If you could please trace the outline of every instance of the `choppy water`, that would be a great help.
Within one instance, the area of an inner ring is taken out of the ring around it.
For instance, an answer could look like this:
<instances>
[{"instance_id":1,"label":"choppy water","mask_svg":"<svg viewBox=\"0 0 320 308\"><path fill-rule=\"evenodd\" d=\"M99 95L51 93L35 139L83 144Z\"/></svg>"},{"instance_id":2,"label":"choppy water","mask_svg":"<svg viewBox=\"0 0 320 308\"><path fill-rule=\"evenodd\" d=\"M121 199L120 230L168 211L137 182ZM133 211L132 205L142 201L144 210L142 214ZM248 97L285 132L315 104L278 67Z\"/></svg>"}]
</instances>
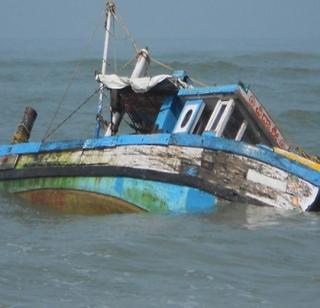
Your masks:
<instances>
[{"instance_id":1,"label":"choppy water","mask_svg":"<svg viewBox=\"0 0 320 308\"><path fill-rule=\"evenodd\" d=\"M205 216L131 215L93 217L65 216L36 210L13 198L2 194L0 201L0 307L142 307L317 307L320 303L319 291L320 283L319 243L320 216L316 214L300 214L233 204L221 204L215 213ZM222 84L241 80L250 85L278 123L292 144L300 144L309 151L319 154L320 146L319 130L320 126L320 52L316 50L306 51L288 49L219 50L212 48L212 51L184 52L163 52L156 56L175 68L184 68L194 77L209 84ZM0 143L8 142L27 104L38 109L39 116L31 139L39 140L43 135L78 61L79 52L51 57L49 47L24 53L8 45L0 49ZM56 122L61 120L97 88L93 72L101 67L97 54L85 60ZM92 137L95 127L96 100L92 100L54 137L63 139ZM160 67L153 67L152 72L160 72ZM125 63L120 61L118 67Z\"/></svg>"}]
</instances>

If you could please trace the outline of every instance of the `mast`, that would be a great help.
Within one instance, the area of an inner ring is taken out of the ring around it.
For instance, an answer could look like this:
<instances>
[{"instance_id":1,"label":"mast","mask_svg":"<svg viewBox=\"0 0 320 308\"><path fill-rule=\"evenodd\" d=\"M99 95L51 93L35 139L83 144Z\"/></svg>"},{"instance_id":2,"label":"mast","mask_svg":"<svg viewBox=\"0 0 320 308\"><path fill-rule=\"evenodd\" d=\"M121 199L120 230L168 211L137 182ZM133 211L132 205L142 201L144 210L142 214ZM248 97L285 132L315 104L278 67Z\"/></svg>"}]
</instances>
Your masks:
<instances>
[{"instance_id":1,"label":"mast","mask_svg":"<svg viewBox=\"0 0 320 308\"><path fill-rule=\"evenodd\" d=\"M112 0L107 0L106 9L105 35L105 40L103 56L101 75L105 75L107 70L108 57L109 45L110 36L111 24L112 19L115 12L115 5ZM104 87L103 83L100 83L100 90L98 108L97 115L96 134L96 138L99 138L100 134L101 120L102 111L102 107L104 91Z\"/></svg>"}]
</instances>

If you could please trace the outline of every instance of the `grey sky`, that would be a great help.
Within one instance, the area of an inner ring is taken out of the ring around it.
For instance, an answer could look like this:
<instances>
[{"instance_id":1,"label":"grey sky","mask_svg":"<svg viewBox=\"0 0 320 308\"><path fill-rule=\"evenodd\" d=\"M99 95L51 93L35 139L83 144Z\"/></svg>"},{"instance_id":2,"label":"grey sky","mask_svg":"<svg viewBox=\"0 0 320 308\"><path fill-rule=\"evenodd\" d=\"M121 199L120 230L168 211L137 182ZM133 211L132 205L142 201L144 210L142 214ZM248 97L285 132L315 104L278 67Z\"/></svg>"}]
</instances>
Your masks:
<instances>
[{"instance_id":1,"label":"grey sky","mask_svg":"<svg viewBox=\"0 0 320 308\"><path fill-rule=\"evenodd\" d=\"M200 0L118 0L119 13L125 20L131 30L136 36L143 37L175 38L182 37L225 37L232 38L238 36L249 38L320 38L319 30L320 14L320 0ZM96 22L101 16L105 1L100 0L0 0L0 37L25 39L42 37L61 38L80 38L87 37L92 31Z\"/></svg>"}]
</instances>

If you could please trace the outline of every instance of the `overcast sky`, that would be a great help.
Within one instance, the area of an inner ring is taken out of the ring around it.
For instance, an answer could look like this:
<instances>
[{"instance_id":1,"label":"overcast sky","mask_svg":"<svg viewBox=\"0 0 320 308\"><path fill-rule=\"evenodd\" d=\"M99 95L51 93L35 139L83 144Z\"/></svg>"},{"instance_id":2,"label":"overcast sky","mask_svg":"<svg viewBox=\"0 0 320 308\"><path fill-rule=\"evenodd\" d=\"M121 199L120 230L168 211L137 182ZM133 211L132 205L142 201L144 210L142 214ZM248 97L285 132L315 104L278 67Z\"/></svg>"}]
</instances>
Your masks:
<instances>
[{"instance_id":1,"label":"overcast sky","mask_svg":"<svg viewBox=\"0 0 320 308\"><path fill-rule=\"evenodd\" d=\"M165 39L176 41L181 40L197 47L196 39L209 38L207 42L217 39L225 38L230 39L277 39L281 42L296 39L302 39L316 42L320 42L320 0L164 0L117 0L118 13L125 21L133 35L144 44L151 40L158 41ZM12 38L16 40L23 40L44 38L57 39L85 39L91 36L98 24L97 40L103 41L103 13L105 6L105 0L0 0L0 38Z\"/></svg>"},{"instance_id":2,"label":"overcast sky","mask_svg":"<svg viewBox=\"0 0 320 308\"><path fill-rule=\"evenodd\" d=\"M240 35L245 37L276 38L297 37L320 38L320 0L314 0L167 0L118 0L119 14L125 19L131 30L140 36L173 37L186 37L190 36L213 37L223 36L232 37ZM28 38L45 36L55 38L68 37L86 37L101 16L104 6L105 0L0 0L0 37Z\"/></svg>"}]
</instances>

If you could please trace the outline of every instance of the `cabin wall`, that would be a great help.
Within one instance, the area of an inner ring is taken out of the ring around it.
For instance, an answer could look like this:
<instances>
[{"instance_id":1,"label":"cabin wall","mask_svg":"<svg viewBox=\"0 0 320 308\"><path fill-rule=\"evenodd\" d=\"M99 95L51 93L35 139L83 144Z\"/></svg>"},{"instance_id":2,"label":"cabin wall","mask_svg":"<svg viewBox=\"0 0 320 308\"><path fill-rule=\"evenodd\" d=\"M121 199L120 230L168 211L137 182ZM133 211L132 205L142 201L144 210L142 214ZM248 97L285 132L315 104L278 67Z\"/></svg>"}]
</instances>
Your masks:
<instances>
[{"instance_id":1,"label":"cabin wall","mask_svg":"<svg viewBox=\"0 0 320 308\"><path fill-rule=\"evenodd\" d=\"M220 100L225 101L234 100L235 104L230 116L228 117L226 126L223 130L221 137L234 140L236 139L239 131L243 124L245 124L244 132L239 140L254 145L259 144L263 144L270 147L274 146L274 141L259 124L255 120L252 114L243 100L242 96L227 94L225 95L218 94L211 96L200 96L194 97L188 96L180 98L186 102L202 99L205 103L205 108L200 112L202 112L195 129L192 133L200 135L207 129L206 126L217 105ZM220 121L222 113L219 118L219 112L217 115L217 121Z\"/></svg>"},{"instance_id":2,"label":"cabin wall","mask_svg":"<svg viewBox=\"0 0 320 308\"><path fill-rule=\"evenodd\" d=\"M157 118L155 123L156 131L162 133L172 133L178 119L183 108L183 104L178 98L174 96L169 96L171 97L168 97L164 100Z\"/></svg>"},{"instance_id":3,"label":"cabin wall","mask_svg":"<svg viewBox=\"0 0 320 308\"><path fill-rule=\"evenodd\" d=\"M256 123L258 124L260 129L264 132L264 134L272 145L280 148L286 150L288 150L290 147L285 140L280 131L271 117L252 91L250 90L245 91L245 90L239 87L238 92L239 98L241 101L247 108L252 117L257 119Z\"/></svg>"}]
</instances>

